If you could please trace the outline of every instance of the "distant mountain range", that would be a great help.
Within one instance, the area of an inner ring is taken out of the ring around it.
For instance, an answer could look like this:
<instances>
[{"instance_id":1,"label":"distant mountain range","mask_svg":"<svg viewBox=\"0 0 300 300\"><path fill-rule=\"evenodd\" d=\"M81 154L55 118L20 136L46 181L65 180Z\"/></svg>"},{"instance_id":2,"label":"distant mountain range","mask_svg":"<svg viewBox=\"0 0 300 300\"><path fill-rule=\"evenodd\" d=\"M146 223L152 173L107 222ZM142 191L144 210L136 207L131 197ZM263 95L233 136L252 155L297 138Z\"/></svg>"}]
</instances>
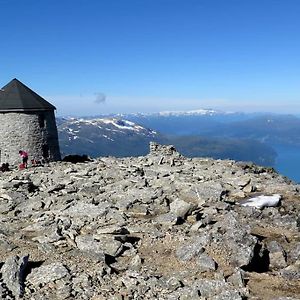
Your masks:
<instances>
[{"instance_id":1,"label":"distant mountain range","mask_svg":"<svg viewBox=\"0 0 300 300\"><path fill-rule=\"evenodd\" d=\"M180 112L166 112L154 114L142 114L116 115L108 117L84 118L64 118L58 119L58 128L61 151L63 155L72 154L86 154L92 157L105 156L114 156L118 157L146 155L149 150L149 141L155 141L164 144L174 144L182 154L189 157L195 157L200 156L217 158L252 161L262 165L273 165L277 153L270 147L263 142L246 137L242 138L218 136L214 134L209 135L208 132L221 130L220 126L226 124L231 124L230 120L238 121L247 120L248 117L243 114L224 113L211 110L196 110L198 111Z\"/></svg>"},{"instance_id":2,"label":"distant mountain range","mask_svg":"<svg viewBox=\"0 0 300 300\"><path fill-rule=\"evenodd\" d=\"M117 118L76 119L74 118L62 118L57 121L60 144L62 155L73 154L86 154L92 157L103 156L117 156L115 157L145 155L148 151L148 145L150 141L161 141L161 135L150 129L145 128L130 121Z\"/></svg>"},{"instance_id":3,"label":"distant mountain range","mask_svg":"<svg viewBox=\"0 0 300 300\"><path fill-rule=\"evenodd\" d=\"M300 120L298 117L291 115L264 115L262 116L257 116L254 118L228 123L230 124L224 124L218 131L218 136L238 138L249 138L259 140L270 145L283 145L300 146ZM217 132L212 132L215 136Z\"/></svg>"},{"instance_id":4,"label":"distant mountain range","mask_svg":"<svg viewBox=\"0 0 300 300\"><path fill-rule=\"evenodd\" d=\"M300 118L292 115L265 114L259 113L252 114L240 113L226 113L207 110L207 113L199 114L187 114L183 113L164 115L159 115L155 114L149 115L125 115L122 117L165 134L178 135L193 135L220 138L249 139L253 139L267 144L271 146L279 144L284 145L300 146Z\"/></svg>"},{"instance_id":5,"label":"distant mountain range","mask_svg":"<svg viewBox=\"0 0 300 300\"><path fill-rule=\"evenodd\" d=\"M174 116L203 116L207 115L211 116L221 114L228 114L225 112L223 112L211 109L196 109L198 110L179 111L165 111L153 113L138 113L128 114L134 116L161 116L165 117Z\"/></svg>"}]
</instances>

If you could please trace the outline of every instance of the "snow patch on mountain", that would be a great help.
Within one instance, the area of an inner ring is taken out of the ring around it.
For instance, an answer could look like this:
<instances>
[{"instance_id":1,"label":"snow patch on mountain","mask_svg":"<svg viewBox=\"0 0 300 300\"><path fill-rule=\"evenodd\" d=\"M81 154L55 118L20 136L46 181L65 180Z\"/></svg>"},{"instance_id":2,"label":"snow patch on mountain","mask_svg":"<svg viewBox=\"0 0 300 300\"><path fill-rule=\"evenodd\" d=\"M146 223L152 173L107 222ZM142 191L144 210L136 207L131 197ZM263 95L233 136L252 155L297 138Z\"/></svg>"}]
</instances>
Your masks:
<instances>
[{"instance_id":1,"label":"snow patch on mountain","mask_svg":"<svg viewBox=\"0 0 300 300\"><path fill-rule=\"evenodd\" d=\"M193 110L181 110L175 111L169 110L171 111L152 112L146 113L142 112L136 113L123 114L119 114L113 115L120 118L143 117L167 117L194 116L210 116L221 115L236 114L236 112L226 111L226 112L218 110L210 109L197 109Z\"/></svg>"},{"instance_id":2,"label":"snow patch on mountain","mask_svg":"<svg viewBox=\"0 0 300 300\"><path fill-rule=\"evenodd\" d=\"M161 134L144 126L138 125L138 122L130 121L124 118L111 117L81 118L64 118L58 120L58 127L59 139L62 155L75 154L84 154L92 157L105 156L114 156L121 157L146 155L149 150L149 142L154 141L161 141L162 137Z\"/></svg>"},{"instance_id":3,"label":"snow patch on mountain","mask_svg":"<svg viewBox=\"0 0 300 300\"><path fill-rule=\"evenodd\" d=\"M214 115L219 113L221 113L215 110L209 109L196 109L198 110L180 111L163 111L158 113L158 115L163 116L185 116L202 115Z\"/></svg>"},{"instance_id":4,"label":"snow patch on mountain","mask_svg":"<svg viewBox=\"0 0 300 300\"><path fill-rule=\"evenodd\" d=\"M98 119L98 121L102 122L105 124L110 124L120 129L125 130L129 130L138 131L145 130L145 128L136 124L133 122L126 120L118 119L112 118L114 119Z\"/></svg>"},{"instance_id":5,"label":"snow patch on mountain","mask_svg":"<svg viewBox=\"0 0 300 300\"><path fill-rule=\"evenodd\" d=\"M120 134L125 135L130 133L138 135L147 136L155 136L158 134L154 130L148 129L128 120L117 118L98 118L90 119L78 118L80 119L72 118L65 118L64 121L57 129L61 132L65 132L68 136L68 141L75 140L81 138L85 138L82 135L83 130L89 129L89 132L95 132L98 137L102 137L110 141L114 141L113 135Z\"/></svg>"}]
</instances>

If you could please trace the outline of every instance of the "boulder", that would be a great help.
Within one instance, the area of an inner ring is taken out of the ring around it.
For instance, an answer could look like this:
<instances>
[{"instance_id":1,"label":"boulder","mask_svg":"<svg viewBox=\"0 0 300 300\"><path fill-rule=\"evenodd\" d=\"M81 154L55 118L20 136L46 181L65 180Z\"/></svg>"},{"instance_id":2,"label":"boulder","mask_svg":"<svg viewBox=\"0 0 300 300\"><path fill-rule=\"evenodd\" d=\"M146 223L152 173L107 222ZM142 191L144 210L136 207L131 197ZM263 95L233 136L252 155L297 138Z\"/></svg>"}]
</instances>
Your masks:
<instances>
[{"instance_id":1,"label":"boulder","mask_svg":"<svg viewBox=\"0 0 300 300\"><path fill-rule=\"evenodd\" d=\"M32 269L31 273L27 276L26 280L34 286L38 286L50 283L69 276L69 272L67 268L61 263L60 262L56 262L48 265L43 265L37 268Z\"/></svg>"},{"instance_id":2,"label":"boulder","mask_svg":"<svg viewBox=\"0 0 300 300\"><path fill-rule=\"evenodd\" d=\"M1 269L2 277L3 281L6 285L7 287L12 293L16 298L22 297L24 293L24 283L26 271L26 268L28 263L29 255L21 257L17 256L15 256L9 257L5 262Z\"/></svg>"}]
</instances>

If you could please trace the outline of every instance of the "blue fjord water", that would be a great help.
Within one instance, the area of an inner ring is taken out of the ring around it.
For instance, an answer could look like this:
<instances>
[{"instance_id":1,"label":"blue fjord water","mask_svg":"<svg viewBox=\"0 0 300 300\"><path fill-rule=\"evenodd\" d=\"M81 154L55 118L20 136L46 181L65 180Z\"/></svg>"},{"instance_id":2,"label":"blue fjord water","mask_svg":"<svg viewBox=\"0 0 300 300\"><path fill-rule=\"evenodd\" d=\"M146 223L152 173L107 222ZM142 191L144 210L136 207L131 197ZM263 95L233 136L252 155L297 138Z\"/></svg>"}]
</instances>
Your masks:
<instances>
[{"instance_id":1,"label":"blue fjord water","mask_svg":"<svg viewBox=\"0 0 300 300\"><path fill-rule=\"evenodd\" d=\"M283 145L276 145L272 147L276 150L276 151L278 155L276 161L274 168L276 169L276 171L285 176L298 183L300 183L300 147L289 146Z\"/></svg>"}]
</instances>

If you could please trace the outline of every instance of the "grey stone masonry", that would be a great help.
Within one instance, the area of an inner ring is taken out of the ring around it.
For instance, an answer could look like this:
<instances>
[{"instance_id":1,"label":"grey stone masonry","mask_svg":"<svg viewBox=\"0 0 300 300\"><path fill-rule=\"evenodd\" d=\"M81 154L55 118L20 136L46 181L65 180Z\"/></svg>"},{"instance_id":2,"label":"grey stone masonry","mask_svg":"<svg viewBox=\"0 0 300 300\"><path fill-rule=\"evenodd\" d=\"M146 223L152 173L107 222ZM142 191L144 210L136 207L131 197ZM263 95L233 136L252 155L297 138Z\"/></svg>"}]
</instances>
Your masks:
<instances>
[{"instance_id":1,"label":"grey stone masonry","mask_svg":"<svg viewBox=\"0 0 300 300\"><path fill-rule=\"evenodd\" d=\"M178 153L173 145L162 145L154 142L150 142L150 154L153 155L159 155L168 156L175 155L180 156L180 154Z\"/></svg>"},{"instance_id":2,"label":"grey stone masonry","mask_svg":"<svg viewBox=\"0 0 300 300\"><path fill-rule=\"evenodd\" d=\"M56 161L61 159L58 140L57 129L53 110L44 110L46 111L12 112L0 112L0 163L8 163L12 165L20 164L21 160L19 154L19 150L23 150L27 152L29 156L29 161L33 159L38 160Z\"/></svg>"}]
</instances>

